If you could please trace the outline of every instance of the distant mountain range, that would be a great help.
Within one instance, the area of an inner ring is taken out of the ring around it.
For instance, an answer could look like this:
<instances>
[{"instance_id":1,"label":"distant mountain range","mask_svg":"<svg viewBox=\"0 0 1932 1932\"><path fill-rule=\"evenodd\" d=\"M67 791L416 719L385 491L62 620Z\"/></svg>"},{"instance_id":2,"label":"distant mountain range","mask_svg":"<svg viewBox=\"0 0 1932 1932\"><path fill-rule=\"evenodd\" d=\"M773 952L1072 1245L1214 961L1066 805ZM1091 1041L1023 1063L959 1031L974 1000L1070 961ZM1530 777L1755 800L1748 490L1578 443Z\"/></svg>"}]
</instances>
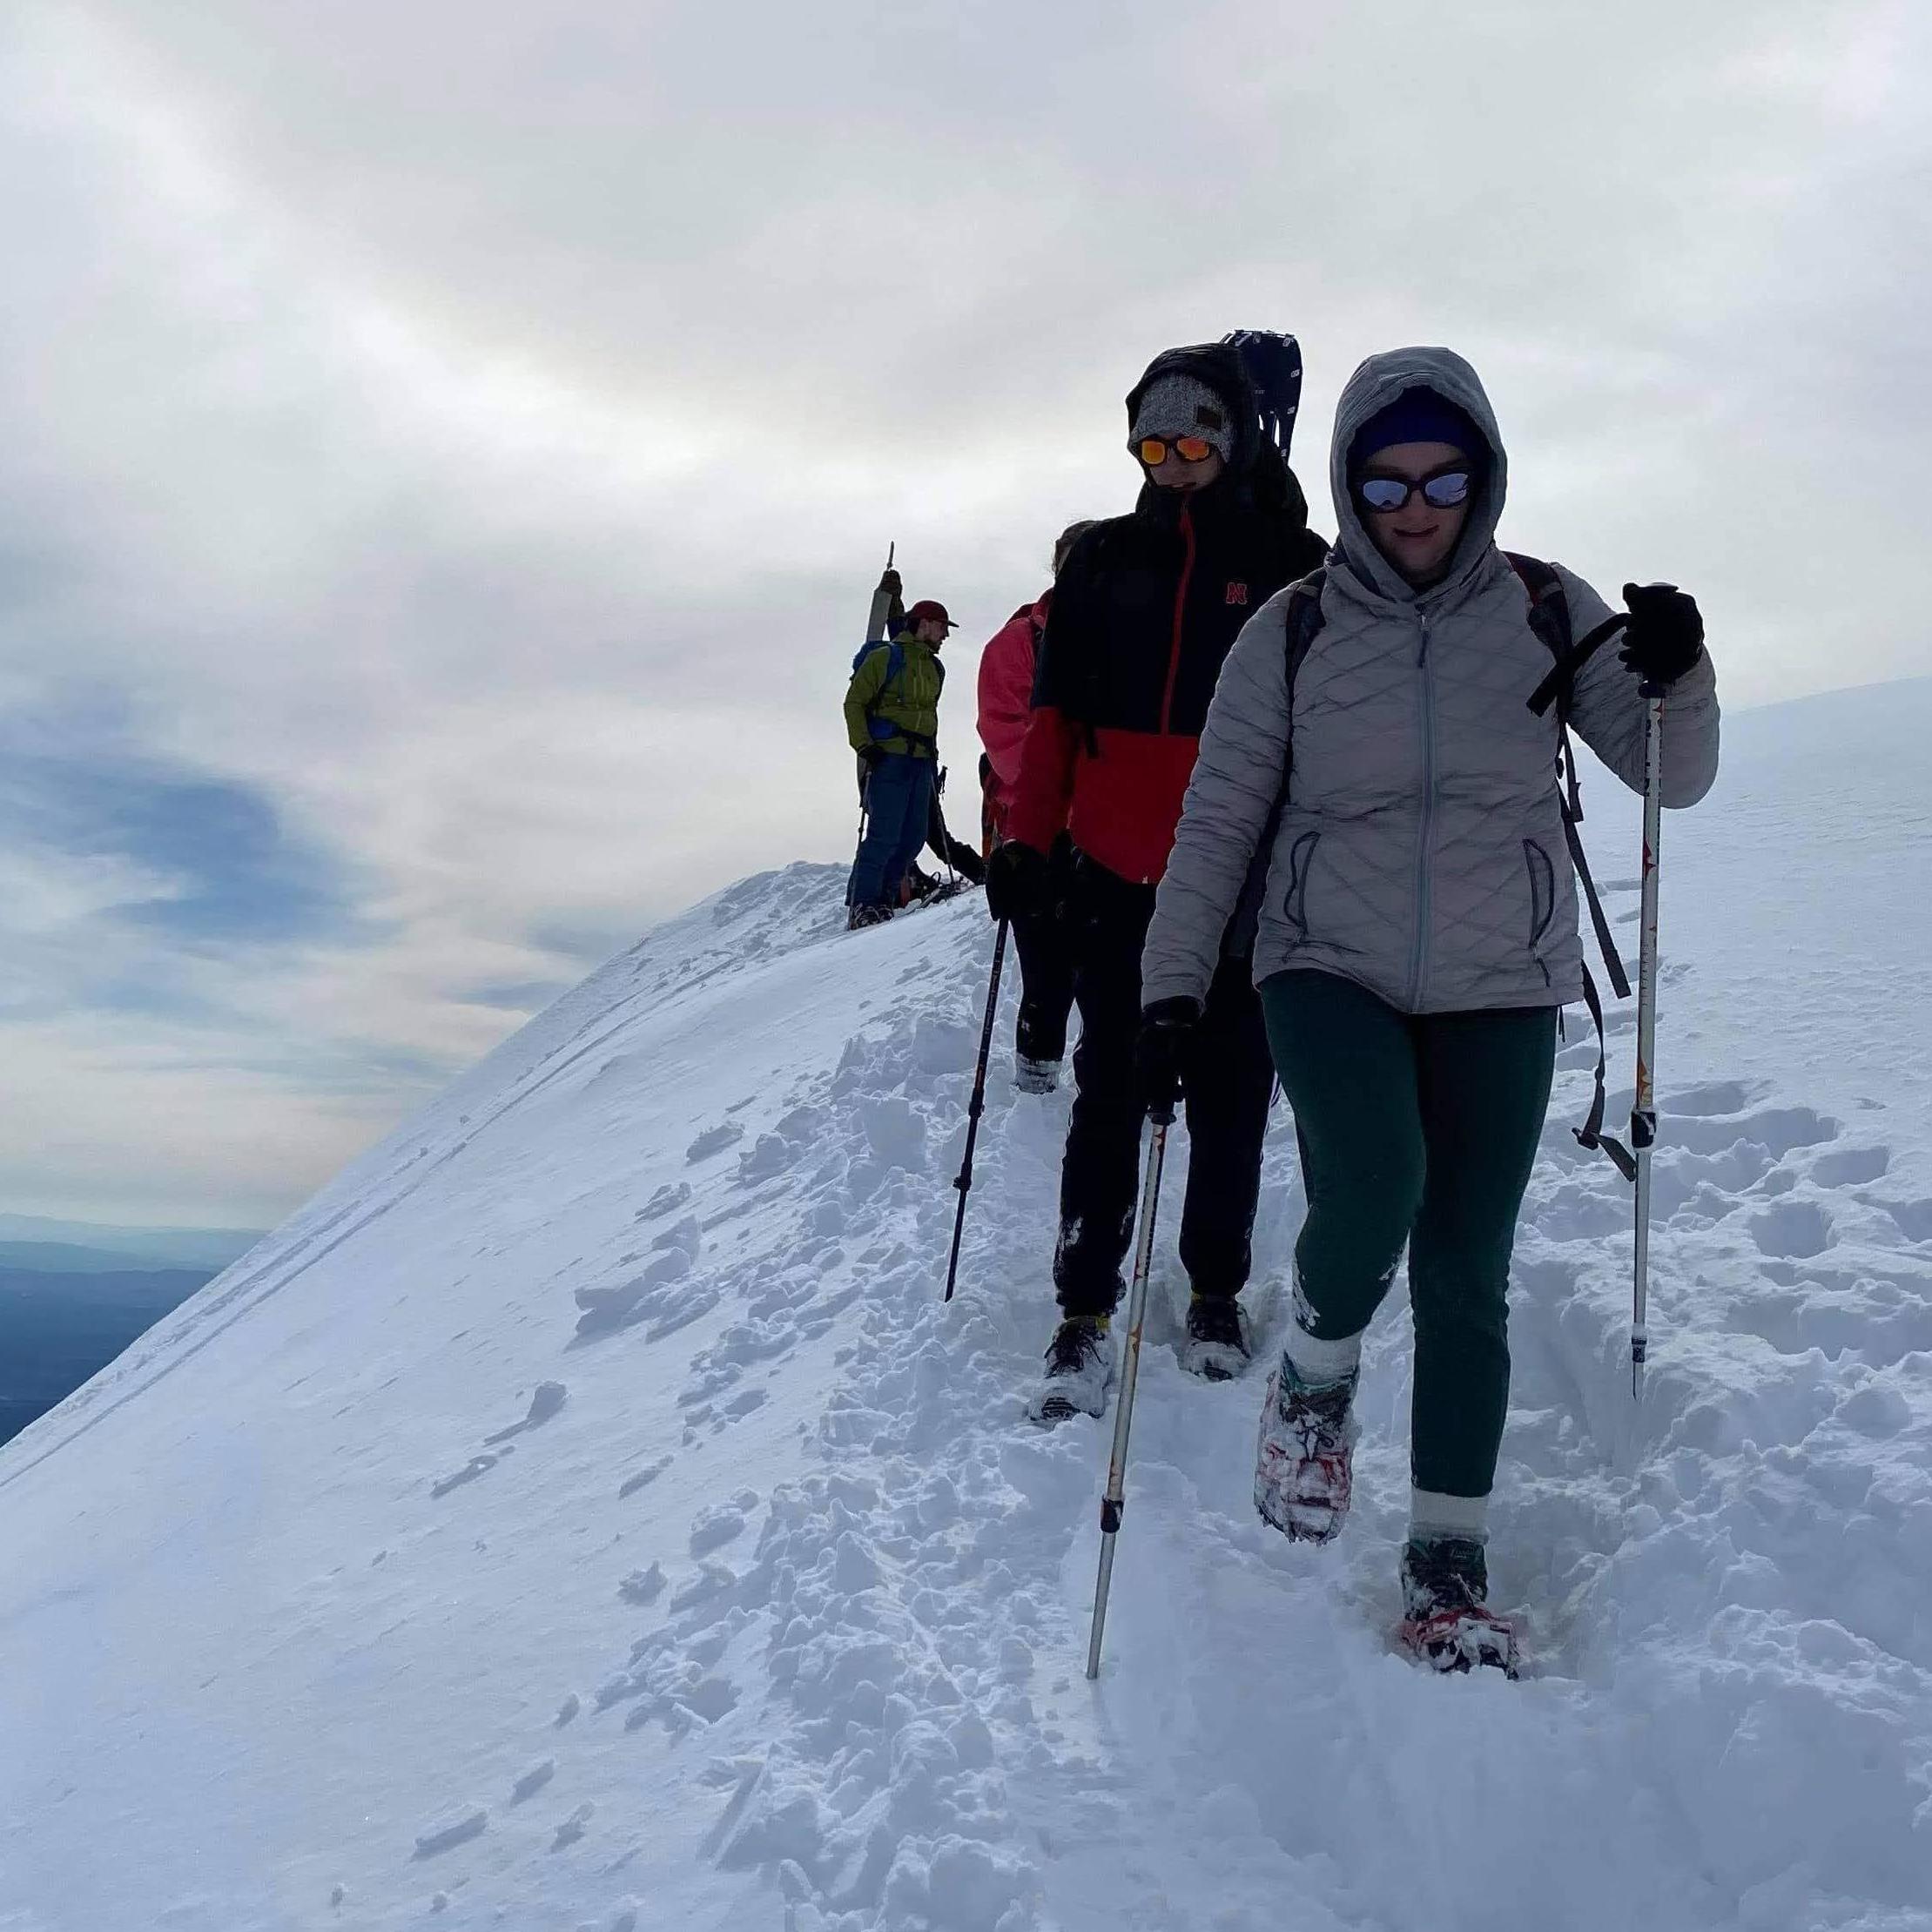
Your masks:
<instances>
[{"instance_id":1,"label":"distant mountain range","mask_svg":"<svg viewBox=\"0 0 1932 1932\"><path fill-rule=\"evenodd\" d=\"M0 1260L13 1262L20 1247L30 1247L44 1254L49 1249L75 1249L105 1256L108 1268L204 1268L212 1272L227 1267L262 1237L258 1230L132 1228L77 1222L0 1212ZM57 1264L42 1260L20 1262L20 1265L57 1268Z\"/></svg>"},{"instance_id":2,"label":"distant mountain range","mask_svg":"<svg viewBox=\"0 0 1932 1932\"><path fill-rule=\"evenodd\" d=\"M0 1214L0 1443L8 1440L100 1370L144 1332L253 1245L259 1235L246 1230L129 1229Z\"/></svg>"}]
</instances>

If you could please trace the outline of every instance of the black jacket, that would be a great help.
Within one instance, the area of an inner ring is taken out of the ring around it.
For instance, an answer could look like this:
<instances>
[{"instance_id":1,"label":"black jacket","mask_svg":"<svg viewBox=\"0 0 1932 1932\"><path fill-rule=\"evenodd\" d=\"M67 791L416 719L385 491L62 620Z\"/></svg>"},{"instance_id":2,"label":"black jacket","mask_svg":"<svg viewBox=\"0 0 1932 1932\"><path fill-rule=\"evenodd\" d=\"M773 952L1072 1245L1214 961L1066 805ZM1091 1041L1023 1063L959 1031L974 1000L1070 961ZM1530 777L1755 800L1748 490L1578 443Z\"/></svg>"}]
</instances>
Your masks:
<instances>
[{"instance_id":1,"label":"black jacket","mask_svg":"<svg viewBox=\"0 0 1932 1932\"><path fill-rule=\"evenodd\" d=\"M1128 398L1130 424L1142 390L1159 376L1179 370L1195 376L1228 401L1237 429L1231 459L1214 484L1191 493L1145 486L1132 515L1101 522L1080 538L1060 569L1036 669L1033 704L1009 832L1044 852L1064 826L1081 848L1126 878L1151 883L1163 869L1198 743L1222 665L1245 622L1276 592L1321 564L1328 546L1308 528L1305 496L1280 454L1260 436L1257 407L1236 351L1216 345L1171 351L1155 360Z\"/></svg>"}]
</instances>

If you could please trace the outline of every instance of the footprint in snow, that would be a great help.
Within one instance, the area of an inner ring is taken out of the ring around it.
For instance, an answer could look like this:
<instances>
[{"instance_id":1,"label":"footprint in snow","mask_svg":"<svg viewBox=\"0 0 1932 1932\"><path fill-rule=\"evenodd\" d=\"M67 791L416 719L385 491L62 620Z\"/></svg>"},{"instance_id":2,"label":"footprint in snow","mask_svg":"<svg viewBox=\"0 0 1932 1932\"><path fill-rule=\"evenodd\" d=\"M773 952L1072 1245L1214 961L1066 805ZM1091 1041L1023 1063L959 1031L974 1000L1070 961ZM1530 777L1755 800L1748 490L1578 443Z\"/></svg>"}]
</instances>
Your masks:
<instances>
[{"instance_id":1,"label":"footprint in snow","mask_svg":"<svg viewBox=\"0 0 1932 1932\"><path fill-rule=\"evenodd\" d=\"M1908 1241L1915 1244L1932 1242L1932 1198L1913 1202L1882 1202L1876 1204L1884 1208Z\"/></svg>"},{"instance_id":2,"label":"footprint in snow","mask_svg":"<svg viewBox=\"0 0 1932 1932\"><path fill-rule=\"evenodd\" d=\"M631 1572L622 1580L618 1587L618 1594L625 1602L645 1606L655 1601L666 1586L667 1579L660 1562L654 1560L647 1569Z\"/></svg>"},{"instance_id":3,"label":"footprint in snow","mask_svg":"<svg viewBox=\"0 0 1932 1932\"><path fill-rule=\"evenodd\" d=\"M695 1260L703 1249L702 1226L695 1215L687 1215L670 1229L663 1230L653 1239L650 1245L654 1251L674 1249L683 1252Z\"/></svg>"},{"instance_id":4,"label":"footprint in snow","mask_svg":"<svg viewBox=\"0 0 1932 1932\"><path fill-rule=\"evenodd\" d=\"M1822 1253L1835 1239L1832 1215L1816 1202L1780 1200L1753 1216L1750 1224L1752 1236L1762 1255L1786 1259L1807 1259Z\"/></svg>"},{"instance_id":5,"label":"footprint in snow","mask_svg":"<svg viewBox=\"0 0 1932 1932\"><path fill-rule=\"evenodd\" d=\"M461 1469L432 1482L431 1490L433 1498L439 1498L475 1480L496 1464L500 1457L494 1454L481 1454L473 1457Z\"/></svg>"},{"instance_id":6,"label":"footprint in snow","mask_svg":"<svg viewBox=\"0 0 1932 1932\"><path fill-rule=\"evenodd\" d=\"M1750 1103L1752 1094L1744 1084L1735 1081L1711 1081L1674 1093L1661 1101L1661 1112L1700 1119L1741 1114Z\"/></svg>"},{"instance_id":7,"label":"footprint in snow","mask_svg":"<svg viewBox=\"0 0 1932 1932\"><path fill-rule=\"evenodd\" d=\"M655 1260L640 1273L615 1282L595 1284L576 1289L574 1299L582 1311L575 1330L578 1339L587 1339L656 1317L688 1298L687 1291L670 1292L692 1270L697 1237L666 1243Z\"/></svg>"},{"instance_id":8,"label":"footprint in snow","mask_svg":"<svg viewBox=\"0 0 1932 1932\"><path fill-rule=\"evenodd\" d=\"M1882 1178L1889 1169L1890 1150L1882 1145L1829 1151L1814 1159L1809 1171L1812 1178L1824 1186L1837 1187L1867 1183Z\"/></svg>"},{"instance_id":9,"label":"footprint in snow","mask_svg":"<svg viewBox=\"0 0 1932 1932\"><path fill-rule=\"evenodd\" d=\"M552 1853L562 1852L577 1842L583 1837L588 1822L594 1814L596 1807L589 1801L578 1805L556 1828L549 1848Z\"/></svg>"},{"instance_id":10,"label":"footprint in snow","mask_svg":"<svg viewBox=\"0 0 1932 1932\"><path fill-rule=\"evenodd\" d=\"M556 1766L555 1759L545 1759L533 1765L516 1780L513 1787L510 1802L515 1805L522 1803L546 1787L555 1776Z\"/></svg>"},{"instance_id":11,"label":"footprint in snow","mask_svg":"<svg viewBox=\"0 0 1932 1932\"><path fill-rule=\"evenodd\" d=\"M1837 1139L1839 1122L1807 1107L1759 1107L1745 1112L1745 1089L1733 1083L1720 1083L1665 1100L1659 1110L1658 1145L1713 1155L1745 1144L1765 1148L1775 1160Z\"/></svg>"},{"instance_id":12,"label":"footprint in snow","mask_svg":"<svg viewBox=\"0 0 1932 1932\"><path fill-rule=\"evenodd\" d=\"M737 1179L741 1185L751 1186L776 1177L792 1165L798 1156L799 1150L778 1133L762 1134L751 1151L740 1156Z\"/></svg>"},{"instance_id":13,"label":"footprint in snow","mask_svg":"<svg viewBox=\"0 0 1932 1932\"><path fill-rule=\"evenodd\" d=\"M568 1393L566 1384L553 1381L539 1383L533 1394L525 1417L521 1421L485 1437L486 1447L495 1447L553 1418L564 1406Z\"/></svg>"},{"instance_id":14,"label":"footprint in snow","mask_svg":"<svg viewBox=\"0 0 1932 1932\"><path fill-rule=\"evenodd\" d=\"M691 1199L692 1190L689 1181L679 1181L661 1186L644 1206L635 1212L634 1219L647 1222L660 1219L686 1204Z\"/></svg>"},{"instance_id":15,"label":"footprint in snow","mask_svg":"<svg viewBox=\"0 0 1932 1932\"><path fill-rule=\"evenodd\" d=\"M628 1498L656 1480L670 1465L672 1458L665 1455L653 1464L625 1478L617 1491L620 1499Z\"/></svg>"},{"instance_id":16,"label":"footprint in snow","mask_svg":"<svg viewBox=\"0 0 1932 1932\"><path fill-rule=\"evenodd\" d=\"M427 1859L455 1848L480 1835L488 1827L488 1812L480 1806L468 1806L436 1821L415 1836L414 1858L418 1861Z\"/></svg>"},{"instance_id":17,"label":"footprint in snow","mask_svg":"<svg viewBox=\"0 0 1932 1932\"><path fill-rule=\"evenodd\" d=\"M736 1122L727 1121L700 1133L687 1148L685 1156L688 1164L695 1164L726 1149L744 1137L744 1128Z\"/></svg>"},{"instance_id":18,"label":"footprint in snow","mask_svg":"<svg viewBox=\"0 0 1932 1932\"><path fill-rule=\"evenodd\" d=\"M693 1557L702 1557L735 1539L746 1527L748 1506L755 1506L755 1497L748 1505L741 1496L730 1504L714 1505L700 1511L693 1522L688 1546Z\"/></svg>"}]
</instances>

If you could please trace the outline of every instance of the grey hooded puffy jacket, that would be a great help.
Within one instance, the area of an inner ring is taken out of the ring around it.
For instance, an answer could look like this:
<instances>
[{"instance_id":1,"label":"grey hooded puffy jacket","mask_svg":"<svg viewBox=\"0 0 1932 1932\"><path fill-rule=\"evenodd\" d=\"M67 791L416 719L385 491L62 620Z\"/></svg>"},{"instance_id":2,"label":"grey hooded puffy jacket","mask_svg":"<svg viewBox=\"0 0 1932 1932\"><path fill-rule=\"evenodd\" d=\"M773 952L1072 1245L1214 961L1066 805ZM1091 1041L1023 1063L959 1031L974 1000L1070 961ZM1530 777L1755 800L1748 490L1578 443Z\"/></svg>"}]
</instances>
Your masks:
<instances>
[{"instance_id":1,"label":"grey hooded puffy jacket","mask_svg":"<svg viewBox=\"0 0 1932 1932\"><path fill-rule=\"evenodd\" d=\"M1323 623L1298 670L1293 697L1291 785L1271 857L1253 962L1256 984L1283 970L1316 969L1355 979L1401 1012L1416 1013L1563 1004L1583 997L1576 890L1556 786L1557 720L1531 714L1525 701L1552 667L1552 654L1530 625L1527 590L1493 540L1506 492L1506 460L1489 401L1471 367L1446 348L1410 348L1369 358L1352 376L1337 406L1330 474L1341 532L1322 590ZM1279 790L1289 748L1284 589L1246 624L1220 675L1142 959L1142 1000L1206 996L1226 929ZM1375 549L1348 485L1348 454L1356 429L1404 391L1424 386L1463 407L1489 438L1491 460L1445 581L1417 593ZM1636 678L1606 648L1576 677L1571 727L1634 791L1643 786L1645 708ZM1716 777L1720 715L1707 655L1672 688L1665 706L1663 804L1694 804ZM1558 566L1575 636L1581 637L1610 614L1591 586Z\"/></svg>"}]
</instances>

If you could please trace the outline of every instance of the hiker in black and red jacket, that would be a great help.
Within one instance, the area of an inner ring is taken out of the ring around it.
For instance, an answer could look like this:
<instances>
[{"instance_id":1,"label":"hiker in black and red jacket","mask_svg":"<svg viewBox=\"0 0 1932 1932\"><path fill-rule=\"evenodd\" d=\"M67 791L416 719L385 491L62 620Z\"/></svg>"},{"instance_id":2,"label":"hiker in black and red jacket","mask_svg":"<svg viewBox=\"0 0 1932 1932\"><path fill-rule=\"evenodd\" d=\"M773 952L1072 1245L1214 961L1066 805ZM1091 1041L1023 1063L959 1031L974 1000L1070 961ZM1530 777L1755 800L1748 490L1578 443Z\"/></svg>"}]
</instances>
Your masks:
<instances>
[{"instance_id":1,"label":"hiker in black and red jacket","mask_svg":"<svg viewBox=\"0 0 1932 1932\"><path fill-rule=\"evenodd\" d=\"M994 917L1021 916L1051 888L1047 854L1064 830L1076 850L1069 908L1082 1035L1074 1060L1076 1090L1065 1154L1054 1278L1062 1316L1031 1413L1042 1423L1104 1410L1115 1356L1107 1321L1122 1289L1121 1267L1131 1238L1146 1082L1137 1065L1141 954L1218 673L1242 624L1271 595L1322 563L1327 547L1308 529L1306 502L1283 454L1294 402L1276 410L1281 448L1263 430L1264 407L1237 347L1222 343L1170 350L1154 360L1127 398L1132 451L1146 479L1134 514L1098 523L1078 540L1060 576L1039 658L1032 710L1003 844L989 863L986 898ZM1244 962L1230 959L1217 976L1181 1067L1192 1152L1180 1249L1193 1288L1184 1365L1215 1378L1237 1372L1248 1356L1235 1297L1246 1281L1272 1075L1261 1013Z\"/></svg>"}]
</instances>

